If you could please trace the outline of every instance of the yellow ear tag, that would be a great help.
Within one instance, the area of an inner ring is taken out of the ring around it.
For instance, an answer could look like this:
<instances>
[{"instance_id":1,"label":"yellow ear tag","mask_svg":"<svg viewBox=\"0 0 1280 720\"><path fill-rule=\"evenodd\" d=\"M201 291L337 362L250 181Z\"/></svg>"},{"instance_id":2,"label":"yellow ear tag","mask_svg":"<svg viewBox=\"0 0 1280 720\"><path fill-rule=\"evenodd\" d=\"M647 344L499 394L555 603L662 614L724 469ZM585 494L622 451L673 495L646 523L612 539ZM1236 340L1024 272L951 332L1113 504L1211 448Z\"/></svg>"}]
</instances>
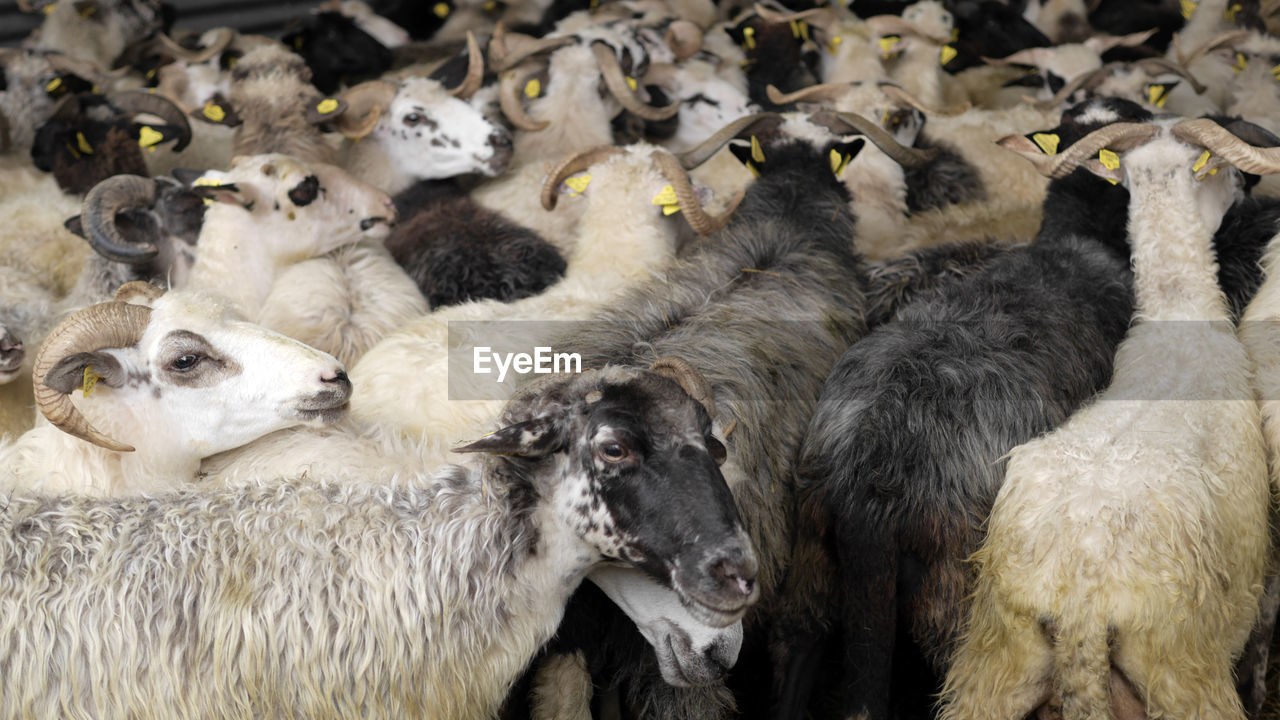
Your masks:
<instances>
[{"instance_id":1,"label":"yellow ear tag","mask_svg":"<svg viewBox=\"0 0 1280 720\"><path fill-rule=\"evenodd\" d=\"M763 163L765 160L764 154L761 146L756 136L752 135L751 138L751 159L756 163Z\"/></svg>"},{"instance_id":2,"label":"yellow ear tag","mask_svg":"<svg viewBox=\"0 0 1280 720\"><path fill-rule=\"evenodd\" d=\"M959 28L953 28L950 34L950 42L955 42L959 39L960 33Z\"/></svg>"},{"instance_id":3,"label":"yellow ear tag","mask_svg":"<svg viewBox=\"0 0 1280 720\"><path fill-rule=\"evenodd\" d=\"M86 366L84 370L81 389L84 397L88 397L94 390L99 379L102 377L94 372L92 366Z\"/></svg>"},{"instance_id":4,"label":"yellow ear tag","mask_svg":"<svg viewBox=\"0 0 1280 720\"><path fill-rule=\"evenodd\" d=\"M47 93L53 93L57 91L62 85L62 79L56 77L46 84L45 89Z\"/></svg>"},{"instance_id":5,"label":"yellow ear tag","mask_svg":"<svg viewBox=\"0 0 1280 720\"><path fill-rule=\"evenodd\" d=\"M76 135L77 143L80 151L86 154L92 154L93 150L82 132L77 132Z\"/></svg>"},{"instance_id":6,"label":"yellow ear tag","mask_svg":"<svg viewBox=\"0 0 1280 720\"><path fill-rule=\"evenodd\" d=\"M524 88L524 92L525 96L531 99L536 98L541 94L541 82L536 78L528 80Z\"/></svg>"},{"instance_id":7,"label":"yellow ear tag","mask_svg":"<svg viewBox=\"0 0 1280 720\"><path fill-rule=\"evenodd\" d=\"M1236 62L1233 66L1233 71L1238 74L1247 68L1247 57L1242 53L1236 52Z\"/></svg>"},{"instance_id":8,"label":"yellow ear tag","mask_svg":"<svg viewBox=\"0 0 1280 720\"><path fill-rule=\"evenodd\" d=\"M1099 161L1107 170L1117 170L1120 166L1120 160L1117 154L1105 148L1099 152Z\"/></svg>"},{"instance_id":9,"label":"yellow ear tag","mask_svg":"<svg viewBox=\"0 0 1280 720\"><path fill-rule=\"evenodd\" d=\"M495 11L498 6L496 0L489 0L483 4L482 9L486 12L491 13Z\"/></svg>"},{"instance_id":10,"label":"yellow ear tag","mask_svg":"<svg viewBox=\"0 0 1280 720\"><path fill-rule=\"evenodd\" d=\"M829 154L831 169L834 175L840 176L851 160L852 156L839 153L836 149L832 148Z\"/></svg>"},{"instance_id":11,"label":"yellow ear tag","mask_svg":"<svg viewBox=\"0 0 1280 720\"><path fill-rule=\"evenodd\" d=\"M147 148L154 151L154 146L164 140L164 135L158 131L148 126L142 126L139 133L139 146Z\"/></svg>"},{"instance_id":12,"label":"yellow ear tag","mask_svg":"<svg viewBox=\"0 0 1280 720\"><path fill-rule=\"evenodd\" d=\"M758 168L756 167L754 163L749 161L745 164L747 168L752 174L754 177L758 178L760 175Z\"/></svg>"},{"instance_id":13,"label":"yellow ear tag","mask_svg":"<svg viewBox=\"0 0 1280 720\"><path fill-rule=\"evenodd\" d=\"M447 3L443 2L438 2L433 7L433 12L438 18L443 19L449 16L451 9Z\"/></svg>"},{"instance_id":14,"label":"yellow ear tag","mask_svg":"<svg viewBox=\"0 0 1280 720\"><path fill-rule=\"evenodd\" d=\"M1055 134L1047 133L1037 133L1032 136L1032 140L1041 150L1045 155L1056 155L1060 142L1060 137Z\"/></svg>"},{"instance_id":15,"label":"yellow ear tag","mask_svg":"<svg viewBox=\"0 0 1280 720\"><path fill-rule=\"evenodd\" d=\"M580 195L586 190L593 177L589 174L582 174L567 178L563 183L570 188L572 196Z\"/></svg>"},{"instance_id":16,"label":"yellow ear tag","mask_svg":"<svg viewBox=\"0 0 1280 720\"><path fill-rule=\"evenodd\" d=\"M1272 67L1270 71L1273 76L1274 80L1280 81L1280 64L1276 64L1278 65Z\"/></svg>"},{"instance_id":17,"label":"yellow ear tag","mask_svg":"<svg viewBox=\"0 0 1280 720\"><path fill-rule=\"evenodd\" d=\"M196 179L193 183L194 186L218 187L222 184L218 179L201 177ZM215 201L211 198L203 198L203 203L206 205L212 205Z\"/></svg>"},{"instance_id":18,"label":"yellow ear tag","mask_svg":"<svg viewBox=\"0 0 1280 720\"><path fill-rule=\"evenodd\" d=\"M51 2L42 9L45 15L51 15L55 10L56 3Z\"/></svg>"},{"instance_id":19,"label":"yellow ear tag","mask_svg":"<svg viewBox=\"0 0 1280 720\"><path fill-rule=\"evenodd\" d=\"M808 40L809 38L808 24L802 20L791 20L790 25L793 35L793 37L797 39Z\"/></svg>"},{"instance_id":20,"label":"yellow ear tag","mask_svg":"<svg viewBox=\"0 0 1280 720\"><path fill-rule=\"evenodd\" d=\"M941 48L940 55L940 62L942 65L946 65L957 56L958 52L955 48L950 45L945 45Z\"/></svg>"},{"instance_id":21,"label":"yellow ear tag","mask_svg":"<svg viewBox=\"0 0 1280 720\"><path fill-rule=\"evenodd\" d=\"M215 104L208 104L203 107L202 114L207 118L215 122L220 122L224 120L226 116L224 109Z\"/></svg>"},{"instance_id":22,"label":"yellow ear tag","mask_svg":"<svg viewBox=\"0 0 1280 720\"><path fill-rule=\"evenodd\" d=\"M304 45L304 38L300 35L295 37L293 44L296 50L301 50Z\"/></svg>"},{"instance_id":23,"label":"yellow ear tag","mask_svg":"<svg viewBox=\"0 0 1280 720\"><path fill-rule=\"evenodd\" d=\"M837 35L832 37L826 47L829 53L833 55L837 54L839 48L843 40L842 36Z\"/></svg>"},{"instance_id":24,"label":"yellow ear tag","mask_svg":"<svg viewBox=\"0 0 1280 720\"><path fill-rule=\"evenodd\" d=\"M1198 0L1180 0L1180 9L1184 20L1190 20L1192 16L1197 8L1198 4Z\"/></svg>"},{"instance_id":25,"label":"yellow ear tag","mask_svg":"<svg viewBox=\"0 0 1280 720\"><path fill-rule=\"evenodd\" d=\"M1148 86L1148 93L1149 103L1158 107L1163 107L1167 100L1167 90L1165 86L1157 84L1152 84Z\"/></svg>"},{"instance_id":26,"label":"yellow ear tag","mask_svg":"<svg viewBox=\"0 0 1280 720\"><path fill-rule=\"evenodd\" d=\"M316 107L317 111L322 114L325 115L331 114L339 108L339 103L336 99L330 98L326 98L319 103Z\"/></svg>"},{"instance_id":27,"label":"yellow ear tag","mask_svg":"<svg viewBox=\"0 0 1280 720\"><path fill-rule=\"evenodd\" d=\"M1224 18L1229 22L1235 22L1236 15L1242 10L1242 4L1236 3L1229 6L1224 12Z\"/></svg>"},{"instance_id":28,"label":"yellow ear tag","mask_svg":"<svg viewBox=\"0 0 1280 720\"><path fill-rule=\"evenodd\" d=\"M630 76L626 76L626 81L628 86L633 93L637 90L638 86L636 79Z\"/></svg>"},{"instance_id":29,"label":"yellow ear tag","mask_svg":"<svg viewBox=\"0 0 1280 720\"><path fill-rule=\"evenodd\" d=\"M1211 156L1210 150L1205 150L1199 157L1192 167L1193 172L1199 172L1208 162Z\"/></svg>"},{"instance_id":30,"label":"yellow ear tag","mask_svg":"<svg viewBox=\"0 0 1280 720\"><path fill-rule=\"evenodd\" d=\"M756 30L752 27L747 27L743 29L744 47L749 50L755 49L756 45L755 36Z\"/></svg>"},{"instance_id":31,"label":"yellow ear tag","mask_svg":"<svg viewBox=\"0 0 1280 720\"><path fill-rule=\"evenodd\" d=\"M92 5L88 5L83 8L79 10L79 14L82 18L87 19L92 17L97 13L97 8Z\"/></svg>"},{"instance_id":32,"label":"yellow ear tag","mask_svg":"<svg viewBox=\"0 0 1280 720\"><path fill-rule=\"evenodd\" d=\"M651 205L669 205L678 203L678 199L672 185L668 184L655 196L651 200Z\"/></svg>"},{"instance_id":33,"label":"yellow ear tag","mask_svg":"<svg viewBox=\"0 0 1280 720\"><path fill-rule=\"evenodd\" d=\"M888 59L894 55L894 48L900 40L900 36L884 36L879 39L879 45L881 49L881 55L882 59Z\"/></svg>"}]
</instances>

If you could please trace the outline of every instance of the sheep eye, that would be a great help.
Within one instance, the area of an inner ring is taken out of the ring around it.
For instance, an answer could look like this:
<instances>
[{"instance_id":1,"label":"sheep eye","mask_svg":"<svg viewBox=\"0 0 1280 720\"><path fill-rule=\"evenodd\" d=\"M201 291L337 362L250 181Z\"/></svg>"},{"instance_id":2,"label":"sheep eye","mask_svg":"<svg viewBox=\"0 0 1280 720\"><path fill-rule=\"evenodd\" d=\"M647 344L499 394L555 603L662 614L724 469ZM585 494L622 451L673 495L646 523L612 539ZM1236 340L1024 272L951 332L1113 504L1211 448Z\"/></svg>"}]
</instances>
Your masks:
<instances>
[{"instance_id":1,"label":"sheep eye","mask_svg":"<svg viewBox=\"0 0 1280 720\"><path fill-rule=\"evenodd\" d=\"M722 465L727 459L727 449L719 440L714 437L708 437L706 440L706 446L709 453L717 465Z\"/></svg>"},{"instance_id":2,"label":"sheep eye","mask_svg":"<svg viewBox=\"0 0 1280 720\"><path fill-rule=\"evenodd\" d=\"M193 353L188 353L174 360L170 364L170 368L175 371L183 372L188 371L195 367L201 361L201 356Z\"/></svg>"},{"instance_id":3,"label":"sheep eye","mask_svg":"<svg viewBox=\"0 0 1280 720\"><path fill-rule=\"evenodd\" d=\"M629 451L627 447L617 442L606 442L598 445L598 452L601 458L606 461L612 463L617 463L626 459L629 455Z\"/></svg>"},{"instance_id":4,"label":"sheep eye","mask_svg":"<svg viewBox=\"0 0 1280 720\"><path fill-rule=\"evenodd\" d=\"M422 123L424 119L422 115L418 113L412 113L404 117L403 123L408 126L415 126Z\"/></svg>"}]
</instances>

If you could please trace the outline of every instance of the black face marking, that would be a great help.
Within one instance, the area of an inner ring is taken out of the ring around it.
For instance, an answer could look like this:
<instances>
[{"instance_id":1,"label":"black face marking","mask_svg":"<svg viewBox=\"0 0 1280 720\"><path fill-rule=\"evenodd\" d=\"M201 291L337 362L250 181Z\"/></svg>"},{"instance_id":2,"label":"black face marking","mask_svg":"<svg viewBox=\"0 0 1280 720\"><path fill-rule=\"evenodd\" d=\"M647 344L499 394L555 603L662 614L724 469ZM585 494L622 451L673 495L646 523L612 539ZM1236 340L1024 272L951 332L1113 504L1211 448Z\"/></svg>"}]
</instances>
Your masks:
<instances>
[{"instance_id":1,"label":"black face marking","mask_svg":"<svg viewBox=\"0 0 1280 720\"><path fill-rule=\"evenodd\" d=\"M318 197L320 188L317 176L313 175L309 175L301 182L288 192L288 196L290 200L295 205L301 207L308 205Z\"/></svg>"},{"instance_id":2,"label":"black face marking","mask_svg":"<svg viewBox=\"0 0 1280 720\"><path fill-rule=\"evenodd\" d=\"M699 93L685 99L685 102L690 104L701 103L705 103L715 107L719 107L720 102Z\"/></svg>"},{"instance_id":3,"label":"black face marking","mask_svg":"<svg viewBox=\"0 0 1280 720\"><path fill-rule=\"evenodd\" d=\"M217 384L230 377L240 374L242 367L235 361L222 355L201 335L187 330L175 330L167 334L161 341L155 365L155 371L170 384L185 387L207 387Z\"/></svg>"}]
</instances>

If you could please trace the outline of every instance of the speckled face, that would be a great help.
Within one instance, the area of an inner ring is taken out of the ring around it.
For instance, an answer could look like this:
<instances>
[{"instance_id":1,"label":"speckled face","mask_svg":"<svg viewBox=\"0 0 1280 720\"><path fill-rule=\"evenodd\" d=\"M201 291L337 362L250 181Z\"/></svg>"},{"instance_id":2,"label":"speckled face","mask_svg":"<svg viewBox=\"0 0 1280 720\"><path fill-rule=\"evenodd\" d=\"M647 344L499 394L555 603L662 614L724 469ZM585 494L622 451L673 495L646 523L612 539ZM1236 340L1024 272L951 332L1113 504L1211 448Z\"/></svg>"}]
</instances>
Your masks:
<instances>
[{"instance_id":1,"label":"speckled face","mask_svg":"<svg viewBox=\"0 0 1280 720\"><path fill-rule=\"evenodd\" d=\"M391 156L400 170L419 179L445 178L468 173L478 173L492 177L506 170L512 151L511 138L506 129L492 123L478 110L466 102L452 96L436 81L423 78L414 78L403 82L386 115L374 133L387 145Z\"/></svg>"},{"instance_id":2,"label":"speckled face","mask_svg":"<svg viewBox=\"0 0 1280 720\"><path fill-rule=\"evenodd\" d=\"M552 397L545 391L540 396L542 407L533 409L538 426L521 430L531 436L510 439L524 446L551 448L567 456L558 460L561 475L553 491L555 508L565 525L602 555L632 564L677 592L693 612L718 627L736 620L755 597L756 558L738 515L736 505L716 462L724 457L723 447L711 434L711 422L704 408L673 380L653 372L618 367L572 376Z\"/></svg>"}]
</instances>

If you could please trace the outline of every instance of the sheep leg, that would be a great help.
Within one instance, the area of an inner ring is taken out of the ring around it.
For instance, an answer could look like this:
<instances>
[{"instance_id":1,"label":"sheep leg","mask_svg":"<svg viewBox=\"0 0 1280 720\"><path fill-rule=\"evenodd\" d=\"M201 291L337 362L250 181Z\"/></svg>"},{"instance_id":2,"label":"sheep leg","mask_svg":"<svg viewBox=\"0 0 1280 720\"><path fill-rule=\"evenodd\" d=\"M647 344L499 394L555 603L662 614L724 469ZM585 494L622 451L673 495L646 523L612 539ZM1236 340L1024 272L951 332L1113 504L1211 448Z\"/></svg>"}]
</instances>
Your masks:
<instances>
[{"instance_id":1,"label":"sheep leg","mask_svg":"<svg viewBox=\"0 0 1280 720\"><path fill-rule=\"evenodd\" d=\"M875 532L866 521L846 521L839 528L838 558L843 597L844 681L842 709L843 716L875 720L889 717L893 657L895 648L898 607L897 589L899 554L892 533Z\"/></svg>"},{"instance_id":2,"label":"sheep leg","mask_svg":"<svg viewBox=\"0 0 1280 720\"><path fill-rule=\"evenodd\" d=\"M1251 719L1260 717L1267 692L1266 680L1270 646L1274 638L1278 612L1280 608L1280 573L1274 570L1268 575L1260 605L1260 614L1243 653L1236 665L1237 687L1246 709L1246 713Z\"/></svg>"},{"instance_id":3,"label":"sheep leg","mask_svg":"<svg viewBox=\"0 0 1280 720\"><path fill-rule=\"evenodd\" d=\"M1109 720L1112 716L1110 683L1111 671L1111 652L1105 620L1096 618L1060 618L1055 626L1053 650L1062 696L1062 715L1064 720Z\"/></svg>"},{"instance_id":4,"label":"sheep leg","mask_svg":"<svg viewBox=\"0 0 1280 720\"><path fill-rule=\"evenodd\" d=\"M1133 685L1139 696L1145 697L1149 716L1173 720L1186 719L1245 720L1245 711L1232 677L1232 659L1222 640L1220 630L1202 626L1211 624L1191 622L1182 627L1157 628L1128 634L1116 647L1113 654L1115 664Z\"/></svg>"},{"instance_id":5,"label":"sheep leg","mask_svg":"<svg viewBox=\"0 0 1280 720\"><path fill-rule=\"evenodd\" d=\"M1052 690L1053 658L1050 645L1039 623L1028 614L1012 614L983 595L981 590L974 600L971 624L960 643L947 676L943 694L944 705L939 715L940 720L1020 720L1049 701Z\"/></svg>"}]
</instances>

